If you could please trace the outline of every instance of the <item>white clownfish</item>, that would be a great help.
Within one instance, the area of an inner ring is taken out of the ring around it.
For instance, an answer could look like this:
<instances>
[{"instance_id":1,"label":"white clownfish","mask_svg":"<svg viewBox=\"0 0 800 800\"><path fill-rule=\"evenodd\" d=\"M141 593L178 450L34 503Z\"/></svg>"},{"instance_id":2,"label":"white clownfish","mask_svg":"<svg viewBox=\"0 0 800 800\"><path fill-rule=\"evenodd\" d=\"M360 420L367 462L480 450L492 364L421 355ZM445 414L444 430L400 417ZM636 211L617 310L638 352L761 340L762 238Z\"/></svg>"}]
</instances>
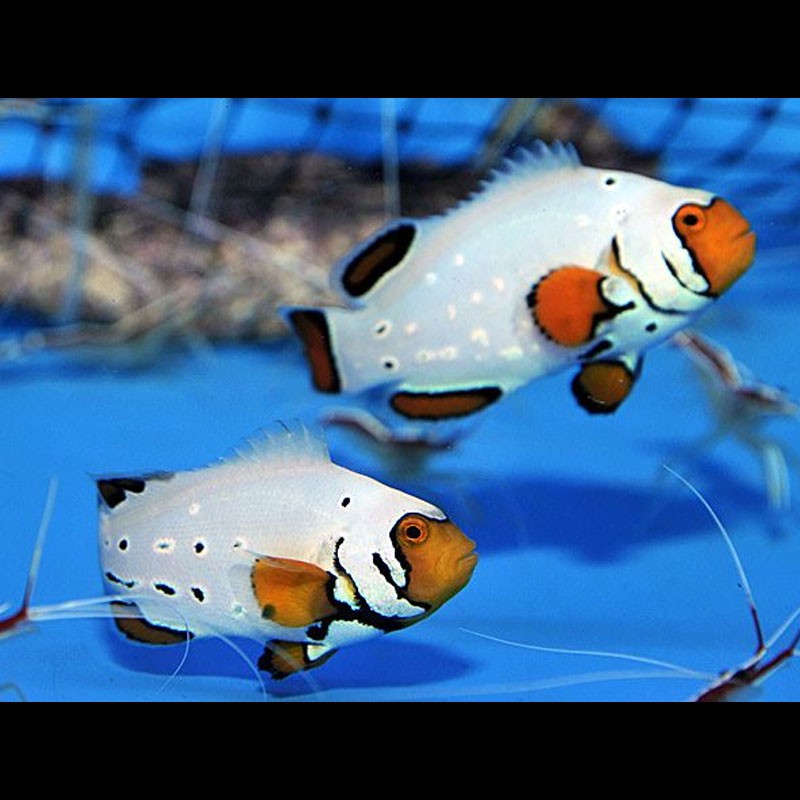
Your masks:
<instances>
[{"instance_id":1,"label":"white clownfish","mask_svg":"<svg viewBox=\"0 0 800 800\"><path fill-rule=\"evenodd\" d=\"M628 395L641 371L642 353L690 323L745 272L755 257L755 236L745 218L730 203L708 191L678 187L636 174L583 166L572 145L539 145L493 174L478 193L443 215L420 219L401 218L384 227L338 263L331 280L345 307L283 309L285 318L303 342L316 390L358 396L389 429L431 427L476 413L534 379L576 365L572 390L579 404L592 413L613 413Z\"/></svg>"},{"instance_id":2,"label":"white clownfish","mask_svg":"<svg viewBox=\"0 0 800 800\"><path fill-rule=\"evenodd\" d=\"M97 480L100 503L99 545L106 590L115 597L116 625L131 639L152 644L178 643L190 636L240 636L266 642L258 666L276 679L322 664L338 647L406 627L425 618L467 585L477 561L474 543L437 507L331 462L325 441L303 427L293 426L260 438L232 458L199 470Z\"/></svg>"}]
</instances>

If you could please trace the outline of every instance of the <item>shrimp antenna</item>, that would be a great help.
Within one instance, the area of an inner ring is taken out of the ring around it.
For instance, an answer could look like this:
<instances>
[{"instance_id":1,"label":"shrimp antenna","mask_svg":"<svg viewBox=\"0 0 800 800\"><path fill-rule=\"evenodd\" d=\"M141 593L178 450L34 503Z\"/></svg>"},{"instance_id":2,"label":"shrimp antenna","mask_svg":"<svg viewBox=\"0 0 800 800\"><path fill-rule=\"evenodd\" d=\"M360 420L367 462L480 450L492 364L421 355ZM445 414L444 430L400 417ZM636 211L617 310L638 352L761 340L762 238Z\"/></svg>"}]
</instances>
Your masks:
<instances>
[{"instance_id":1,"label":"shrimp antenna","mask_svg":"<svg viewBox=\"0 0 800 800\"><path fill-rule=\"evenodd\" d=\"M701 493L685 478L665 464L664 469L676 478L688 488L701 503L711 517L725 541L733 560L737 571L741 587L745 595L754 625L757 642L756 653L763 653L765 649L765 642L761 623L755 599L742 563L738 553L732 540L719 517Z\"/></svg>"},{"instance_id":2,"label":"shrimp antenna","mask_svg":"<svg viewBox=\"0 0 800 800\"><path fill-rule=\"evenodd\" d=\"M47 495L36 539L22 606L26 611L29 605L38 575L45 540L53 515L58 486L58 477L51 477L48 487Z\"/></svg>"},{"instance_id":3,"label":"shrimp antenna","mask_svg":"<svg viewBox=\"0 0 800 800\"><path fill-rule=\"evenodd\" d=\"M58 478L52 477L49 483L47 495L38 530L22 602L19 609L14 613L4 618L0 618L0 636L7 632L11 631L19 624L29 619L30 603L35 586L41 561L45 538L53 515L58 484Z\"/></svg>"}]
</instances>

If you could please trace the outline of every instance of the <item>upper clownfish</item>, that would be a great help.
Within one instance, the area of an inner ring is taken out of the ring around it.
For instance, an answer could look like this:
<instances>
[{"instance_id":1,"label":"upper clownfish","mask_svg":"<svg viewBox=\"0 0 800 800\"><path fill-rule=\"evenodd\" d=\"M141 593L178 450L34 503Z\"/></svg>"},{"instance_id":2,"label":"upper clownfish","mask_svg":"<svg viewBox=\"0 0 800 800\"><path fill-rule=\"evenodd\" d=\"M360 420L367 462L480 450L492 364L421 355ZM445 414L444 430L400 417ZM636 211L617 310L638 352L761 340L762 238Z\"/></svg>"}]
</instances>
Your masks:
<instances>
[{"instance_id":1,"label":"upper clownfish","mask_svg":"<svg viewBox=\"0 0 800 800\"><path fill-rule=\"evenodd\" d=\"M98 479L100 556L107 591L112 594L117 626L128 638L151 644L174 644L195 636L243 636L266 643L258 665L277 679L322 664L341 646L406 627L427 617L467 585L477 561L474 543L437 507L331 462L325 441L301 426L286 427L280 432L266 435L234 457L203 469L135 477L113 477Z\"/></svg>"},{"instance_id":2,"label":"upper clownfish","mask_svg":"<svg viewBox=\"0 0 800 800\"><path fill-rule=\"evenodd\" d=\"M320 392L357 394L367 399L378 417L391 428L456 420L480 411L535 378L575 365L578 369L570 387L578 403L590 413L611 413L627 398L641 371L642 353L690 323L746 271L754 259L756 237L744 216L727 201L707 191L679 187L632 173L583 166L573 146L539 144L493 174L478 193L441 216L419 219L401 218L386 225L342 260L333 272L332 283L346 307L284 309L285 317L303 342L315 386Z\"/></svg>"}]
</instances>

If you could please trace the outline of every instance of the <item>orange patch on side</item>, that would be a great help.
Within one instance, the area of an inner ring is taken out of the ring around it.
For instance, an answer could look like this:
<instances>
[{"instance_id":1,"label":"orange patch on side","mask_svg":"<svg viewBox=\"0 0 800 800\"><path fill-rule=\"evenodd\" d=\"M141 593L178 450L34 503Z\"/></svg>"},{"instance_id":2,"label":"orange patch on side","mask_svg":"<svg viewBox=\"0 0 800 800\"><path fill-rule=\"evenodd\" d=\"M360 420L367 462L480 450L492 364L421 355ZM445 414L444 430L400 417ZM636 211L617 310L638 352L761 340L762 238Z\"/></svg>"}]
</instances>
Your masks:
<instances>
[{"instance_id":1,"label":"orange patch on side","mask_svg":"<svg viewBox=\"0 0 800 800\"><path fill-rule=\"evenodd\" d=\"M254 593L265 619L287 627L304 627L334 614L336 610L327 594L327 586L331 577L326 571L312 564L295 560L269 557L257 559L251 574Z\"/></svg>"},{"instance_id":2,"label":"orange patch on side","mask_svg":"<svg viewBox=\"0 0 800 800\"><path fill-rule=\"evenodd\" d=\"M572 391L580 405L591 413L613 413L630 393L635 381L635 377L625 365L619 362L609 361L601 361L585 365L572 382Z\"/></svg>"},{"instance_id":3,"label":"orange patch on side","mask_svg":"<svg viewBox=\"0 0 800 800\"><path fill-rule=\"evenodd\" d=\"M756 237L745 217L733 206L720 198L715 198L707 208L694 204L685 204L673 216L673 228L686 248L692 253L696 266L709 283L708 295L718 296L728 289L752 264L755 254Z\"/></svg>"},{"instance_id":4,"label":"orange patch on side","mask_svg":"<svg viewBox=\"0 0 800 800\"><path fill-rule=\"evenodd\" d=\"M328 327L324 312L316 310L295 310L289 314L290 322L304 345L306 357L310 365L314 384L319 391L329 393L336 393L340 391L340 381L333 354Z\"/></svg>"},{"instance_id":5,"label":"orange patch on side","mask_svg":"<svg viewBox=\"0 0 800 800\"><path fill-rule=\"evenodd\" d=\"M485 387L478 389L431 393L413 392L399 392L393 395L390 401L392 408L403 416L414 419L438 420L465 416L476 412L497 401L502 395L502 391L496 387Z\"/></svg>"},{"instance_id":6,"label":"orange patch on side","mask_svg":"<svg viewBox=\"0 0 800 800\"><path fill-rule=\"evenodd\" d=\"M551 339L564 347L574 347L584 344L593 338L595 329L600 322L613 316L614 309L600 296L599 285L605 276L597 272L580 266L566 266L555 270L543 277L527 297L536 325Z\"/></svg>"},{"instance_id":7,"label":"orange patch on side","mask_svg":"<svg viewBox=\"0 0 800 800\"><path fill-rule=\"evenodd\" d=\"M162 626L155 625L147 621L141 613L135 603L112 602L111 607L114 614L114 621L120 631L129 638L142 643L157 645L167 645L187 642L187 638L193 638L194 634L190 632L183 632ZM130 616L136 612L140 616Z\"/></svg>"}]
</instances>

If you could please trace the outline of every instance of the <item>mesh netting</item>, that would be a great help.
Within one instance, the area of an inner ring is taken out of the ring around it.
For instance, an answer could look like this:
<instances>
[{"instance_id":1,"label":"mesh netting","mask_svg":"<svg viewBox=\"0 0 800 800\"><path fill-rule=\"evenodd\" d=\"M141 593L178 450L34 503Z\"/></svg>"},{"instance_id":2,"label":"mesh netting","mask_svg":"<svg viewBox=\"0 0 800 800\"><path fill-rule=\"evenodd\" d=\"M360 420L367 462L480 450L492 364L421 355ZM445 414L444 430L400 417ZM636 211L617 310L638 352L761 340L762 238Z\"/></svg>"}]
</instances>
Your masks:
<instances>
[{"instance_id":1,"label":"mesh netting","mask_svg":"<svg viewBox=\"0 0 800 800\"><path fill-rule=\"evenodd\" d=\"M420 215L444 210L474 189L478 180L516 148L538 139L574 141L586 164L625 168L717 192L742 209L759 235L759 250L793 245L800 206L800 98L673 98L49 98L0 101L0 226L5 238L0 254L0 298L43 313L113 323L176 291L192 309L191 322L204 335L238 338L270 335L284 330L274 314L275 305L323 299L329 265L394 212Z\"/></svg>"}]
</instances>

